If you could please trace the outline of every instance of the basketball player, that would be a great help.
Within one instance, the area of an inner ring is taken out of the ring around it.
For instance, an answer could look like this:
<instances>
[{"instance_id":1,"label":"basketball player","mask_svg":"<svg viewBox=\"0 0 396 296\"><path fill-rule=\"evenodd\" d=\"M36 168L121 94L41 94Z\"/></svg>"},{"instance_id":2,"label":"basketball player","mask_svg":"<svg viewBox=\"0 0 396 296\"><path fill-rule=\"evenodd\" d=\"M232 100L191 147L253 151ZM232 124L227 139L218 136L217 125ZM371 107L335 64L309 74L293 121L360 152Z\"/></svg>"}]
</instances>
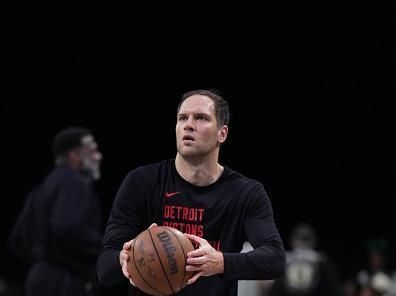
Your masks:
<instances>
[{"instance_id":1,"label":"basketball player","mask_svg":"<svg viewBox=\"0 0 396 296\"><path fill-rule=\"evenodd\" d=\"M269 296L314 296L318 295L325 296L338 296L342 295L341 283L336 270L331 261L325 253L316 249L317 245L317 237L313 227L307 223L302 223L295 226L290 235L290 243L291 249L286 252L286 261L285 276L276 280L270 290Z\"/></svg>"},{"instance_id":2,"label":"basketball player","mask_svg":"<svg viewBox=\"0 0 396 296\"><path fill-rule=\"evenodd\" d=\"M187 234L188 238L196 244L197 249L188 254L186 270L196 272L188 282L188 286L176 295L237 295L238 280L249 279L273 279L283 275L285 264L285 256L283 244L274 221L273 212L270 200L261 182L246 177L226 166L219 163L219 153L221 145L226 141L228 133L229 113L228 103L217 93L206 90L194 90L183 95L177 110L176 137L177 153L175 159L169 159L132 170L123 181L114 201L103 243L103 248L98 260L98 276L103 285L112 285L130 277L126 269L131 240L153 223L173 227ZM240 253L247 239L255 249L247 253ZM137 288L131 285L130 295L141 295Z\"/></svg>"}]
</instances>

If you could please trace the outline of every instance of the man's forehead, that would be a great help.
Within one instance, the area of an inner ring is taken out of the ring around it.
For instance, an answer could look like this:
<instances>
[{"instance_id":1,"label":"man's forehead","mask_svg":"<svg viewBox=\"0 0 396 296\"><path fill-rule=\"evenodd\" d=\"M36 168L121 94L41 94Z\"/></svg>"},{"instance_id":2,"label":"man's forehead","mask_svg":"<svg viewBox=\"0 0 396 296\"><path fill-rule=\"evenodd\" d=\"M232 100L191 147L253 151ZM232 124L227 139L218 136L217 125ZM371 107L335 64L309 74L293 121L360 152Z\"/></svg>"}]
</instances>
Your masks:
<instances>
[{"instance_id":1,"label":"man's forehead","mask_svg":"<svg viewBox=\"0 0 396 296\"><path fill-rule=\"evenodd\" d=\"M187 113L191 112L206 113L210 112L211 114L214 110L214 103L211 98L207 97L208 96L201 95L197 94L199 95L194 95L186 99L185 100L182 104L180 108L179 113Z\"/></svg>"}]
</instances>

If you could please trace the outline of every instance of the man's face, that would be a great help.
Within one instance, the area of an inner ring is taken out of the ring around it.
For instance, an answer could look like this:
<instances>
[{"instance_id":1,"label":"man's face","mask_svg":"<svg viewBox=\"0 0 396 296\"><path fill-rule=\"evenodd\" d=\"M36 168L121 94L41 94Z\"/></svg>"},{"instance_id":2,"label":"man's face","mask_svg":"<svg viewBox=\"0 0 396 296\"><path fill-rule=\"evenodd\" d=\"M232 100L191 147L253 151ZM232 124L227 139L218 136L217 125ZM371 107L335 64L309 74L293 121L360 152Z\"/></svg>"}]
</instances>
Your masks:
<instances>
[{"instance_id":1,"label":"man's face","mask_svg":"<svg viewBox=\"0 0 396 296\"><path fill-rule=\"evenodd\" d=\"M227 126L219 127L217 125L217 121L215 116L214 103L209 97L202 95L193 95L183 102L177 115L176 134L177 149L180 154L185 157L192 156L205 156L218 149L220 143L224 142L226 138L228 130Z\"/></svg>"},{"instance_id":2,"label":"man's face","mask_svg":"<svg viewBox=\"0 0 396 296\"><path fill-rule=\"evenodd\" d=\"M81 160L81 167L82 171L88 173L92 176L94 180L98 180L101 176L100 169L100 164L102 159L102 155L98 149L98 145L92 135L88 135L83 137L81 141L82 145L79 149L79 153Z\"/></svg>"}]
</instances>

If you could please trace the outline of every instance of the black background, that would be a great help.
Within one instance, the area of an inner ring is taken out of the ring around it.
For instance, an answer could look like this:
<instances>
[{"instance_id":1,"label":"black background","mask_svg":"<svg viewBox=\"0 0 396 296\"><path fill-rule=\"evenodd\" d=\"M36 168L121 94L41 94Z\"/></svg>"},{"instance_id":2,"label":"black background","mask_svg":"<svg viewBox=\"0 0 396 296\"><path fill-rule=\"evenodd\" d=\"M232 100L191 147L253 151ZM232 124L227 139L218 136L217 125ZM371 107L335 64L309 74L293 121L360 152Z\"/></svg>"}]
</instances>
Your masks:
<instances>
[{"instance_id":1,"label":"black background","mask_svg":"<svg viewBox=\"0 0 396 296\"><path fill-rule=\"evenodd\" d=\"M304 7L289 8L288 13L278 9L272 19L270 10L261 15L232 14L223 21L214 12L199 15L181 14L171 23L165 18L149 27L148 21L111 26L102 16L76 26L72 21L56 22L56 15L49 21L30 21L14 20L11 31L6 34L3 57L6 64L1 108L3 161L2 168L4 175L2 184L0 276L18 281L22 268L5 246L8 232L29 189L43 178L52 166L50 143L56 131L70 125L84 125L93 130L104 156L102 168L103 176L97 185L102 202L105 222L117 189L126 173L137 166L176 156L174 130L178 100L184 91L201 88L217 88L229 102L232 115L229 137L221 152L221 162L246 175L263 182L272 200L276 221L286 244L289 231L297 222L307 221L317 229L320 245L334 260L344 279L366 264L367 240L383 237L389 241L391 263L395 268L394 201L393 173L395 164L392 144L394 133L391 104L394 97L395 57L393 8L378 5L374 7L314 7L314 12L306 12Z\"/></svg>"}]
</instances>

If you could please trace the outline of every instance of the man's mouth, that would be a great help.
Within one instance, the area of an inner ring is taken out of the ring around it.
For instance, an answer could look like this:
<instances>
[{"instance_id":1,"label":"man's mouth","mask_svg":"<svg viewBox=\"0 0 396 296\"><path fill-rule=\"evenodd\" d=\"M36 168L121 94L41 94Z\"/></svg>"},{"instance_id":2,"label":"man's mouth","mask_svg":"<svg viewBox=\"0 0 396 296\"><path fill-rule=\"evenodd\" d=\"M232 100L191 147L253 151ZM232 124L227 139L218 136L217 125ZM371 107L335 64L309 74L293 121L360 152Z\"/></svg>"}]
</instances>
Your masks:
<instances>
[{"instance_id":1,"label":"man's mouth","mask_svg":"<svg viewBox=\"0 0 396 296\"><path fill-rule=\"evenodd\" d=\"M185 141L195 141L194 137L193 137L189 135L184 135L186 136L183 136L182 140Z\"/></svg>"}]
</instances>

